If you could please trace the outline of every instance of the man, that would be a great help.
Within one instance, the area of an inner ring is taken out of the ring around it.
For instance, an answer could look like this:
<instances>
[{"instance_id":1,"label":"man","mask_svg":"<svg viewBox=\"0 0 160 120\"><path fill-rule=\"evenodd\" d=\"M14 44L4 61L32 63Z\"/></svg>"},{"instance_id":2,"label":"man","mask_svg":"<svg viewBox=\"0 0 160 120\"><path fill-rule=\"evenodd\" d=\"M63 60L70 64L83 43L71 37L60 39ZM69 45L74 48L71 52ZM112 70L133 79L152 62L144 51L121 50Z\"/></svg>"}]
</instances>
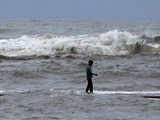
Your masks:
<instances>
[{"instance_id":1,"label":"man","mask_svg":"<svg viewBox=\"0 0 160 120\"><path fill-rule=\"evenodd\" d=\"M97 76L97 74L93 73L92 72L92 68L93 62L94 61L90 60L89 59L88 64L86 68L87 78L88 84L86 89L86 93L89 93L88 91L90 90L90 94L91 93L93 93L93 88L92 79L93 75Z\"/></svg>"}]
</instances>

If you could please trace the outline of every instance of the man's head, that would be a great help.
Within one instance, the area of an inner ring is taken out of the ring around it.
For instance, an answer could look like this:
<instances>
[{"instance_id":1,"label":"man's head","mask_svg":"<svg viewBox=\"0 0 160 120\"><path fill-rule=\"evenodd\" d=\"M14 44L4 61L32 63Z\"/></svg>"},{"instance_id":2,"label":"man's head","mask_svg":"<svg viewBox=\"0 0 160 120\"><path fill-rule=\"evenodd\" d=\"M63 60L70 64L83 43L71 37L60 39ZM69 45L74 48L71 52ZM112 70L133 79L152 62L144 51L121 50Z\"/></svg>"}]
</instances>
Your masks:
<instances>
[{"instance_id":1,"label":"man's head","mask_svg":"<svg viewBox=\"0 0 160 120\"><path fill-rule=\"evenodd\" d=\"M91 60L89 60L88 63L91 67L93 63L93 61Z\"/></svg>"}]
</instances>

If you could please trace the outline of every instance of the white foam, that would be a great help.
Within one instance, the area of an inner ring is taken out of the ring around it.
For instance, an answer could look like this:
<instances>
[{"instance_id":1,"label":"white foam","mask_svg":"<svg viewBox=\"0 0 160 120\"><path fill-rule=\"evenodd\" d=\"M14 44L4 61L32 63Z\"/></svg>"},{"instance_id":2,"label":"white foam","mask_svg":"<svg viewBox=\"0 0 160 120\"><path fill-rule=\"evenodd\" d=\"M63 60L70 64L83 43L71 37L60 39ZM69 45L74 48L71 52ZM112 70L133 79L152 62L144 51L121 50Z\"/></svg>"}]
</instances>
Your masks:
<instances>
[{"instance_id":1,"label":"white foam","mask_svg":"<svg viewBox=\"0 0 160 120\"><path fill-rule=\"evenodd\" d=\"M8 94L21 93L26 93L30 91L28 90L0 90L0 94Z\"/></svg>"},{"instance_id":2,"label":"white foam","mask_svg":"<svg viewBox=\"0 0 160 120\"><path fill-rule=\"evenodd\" d=\"M93 94L96 95L112 95L116 94L125 95L160 95L160 91L108 91L94 90ZM80 95L85 94L85 91L76 90L72 90L73 91L71 92L71 89L70 91L65 91L65 93L69 93L74 93Z\"/></svg>"},{"instance_id":3,"label":"white foam","mask_svg":"<svg viewBox=\"0 0 160 120\"><path fill-rule=\"evenodd\" d=\"M112 30L114 31L109 31L105 33L94 35L89 35L69 36L60 36L60 37L44 35L45 36L29 36L25 35L19 38L15 39L6 39L0 40L0 53L1 55L12 56L33 55L43 55L50 54L63 53L67 53L72 52L89 54L108 55L121 55L128 54L128 50L124 47L127 45L134 44L139 41L141 41L137 35L134 35L128 32L123 32L116 30Z\"/></svg>"},{"instance_id":4,"label":"white foam","mask_svg":"<svg viewBox=\"0 0 160 120\"><path fill-rule=\"evenodd\" d=\"M106 91L98 90L94 90L93 95L112 95L116 94L125 95L160 95L160 91ZM55 93L51 96L55 96L58 95L58 96L62 94L74 94L81 95L86 94L84 90L63 90L57 89L59 90L55 89L51 89L48 91ZM0 94L8 94L23 93L27 93L32 91L30 90L0 90Z\"/></svg>"},{"instance_id":5,"label":"white foam","mask_svg":"<svg viewBox=\"0 0 160 120\"><path fill-rule=\"evenodd\" d=\"M131 95L151 95L152 93L152 95L156 94L160 94L160 91L94 91L94 94L118 94Z\"/></svg>"},{"instance_id":6,"label":"white foam","mask_svg":"<svg viewBox=\"0 0 160 120\"><path fill-rule=\"evenodd\" d=\"M157 43L152 44L154 43L151 43L147 44L147 45L154 48L160 48L160 44L155 44Z\"/></svg>"}]
</instances>

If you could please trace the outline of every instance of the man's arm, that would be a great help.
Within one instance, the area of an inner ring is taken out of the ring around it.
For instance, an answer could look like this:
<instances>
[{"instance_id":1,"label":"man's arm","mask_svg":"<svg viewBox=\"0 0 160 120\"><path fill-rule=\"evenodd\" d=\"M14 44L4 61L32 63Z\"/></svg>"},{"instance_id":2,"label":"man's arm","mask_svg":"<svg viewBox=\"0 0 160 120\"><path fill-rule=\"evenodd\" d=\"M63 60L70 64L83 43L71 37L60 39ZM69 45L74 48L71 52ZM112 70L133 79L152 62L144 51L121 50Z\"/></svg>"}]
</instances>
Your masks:
<instances>
[{"instance_id":1,"label":"man's arm","mask_svg":"<svg viewBox=\"0 0 160 120\"><path fill-rule=\"evenodd\" d=\"M91 73L93 74L92 75L97 76L99 75L95 73Z\"/></svg>"}]
</instances>

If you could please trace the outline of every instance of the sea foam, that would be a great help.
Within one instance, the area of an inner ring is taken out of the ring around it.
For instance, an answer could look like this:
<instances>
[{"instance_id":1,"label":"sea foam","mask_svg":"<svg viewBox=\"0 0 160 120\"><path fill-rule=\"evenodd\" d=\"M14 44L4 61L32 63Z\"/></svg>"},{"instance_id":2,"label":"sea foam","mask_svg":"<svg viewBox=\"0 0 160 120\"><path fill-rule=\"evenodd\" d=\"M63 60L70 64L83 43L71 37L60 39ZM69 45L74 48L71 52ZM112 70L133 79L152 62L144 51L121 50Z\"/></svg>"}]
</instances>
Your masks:
<instances>
[{"instance_id":1,"label":"sea foam","mask_svg":"<svg viewBox=\"0 0 160 120\"><path fill-rule=\"evenodd\" d=\"M36 35L33 36L25 35L16 39L1 39L0 42L0 55L9 56L13 56L34 55L40 55L61 54L66 54L70 53L81 54L94 55L92 54L99 55L125 55L129 54L129 52L126 48L127 45L133 45L137 43L138 42L142 42L142 40L138 35L134 35L129 32L125 31L112 30L105 33L91 35L87 35L67 36L62 36L44 35L40 36Z\"/></svg>"}]
</instances>

